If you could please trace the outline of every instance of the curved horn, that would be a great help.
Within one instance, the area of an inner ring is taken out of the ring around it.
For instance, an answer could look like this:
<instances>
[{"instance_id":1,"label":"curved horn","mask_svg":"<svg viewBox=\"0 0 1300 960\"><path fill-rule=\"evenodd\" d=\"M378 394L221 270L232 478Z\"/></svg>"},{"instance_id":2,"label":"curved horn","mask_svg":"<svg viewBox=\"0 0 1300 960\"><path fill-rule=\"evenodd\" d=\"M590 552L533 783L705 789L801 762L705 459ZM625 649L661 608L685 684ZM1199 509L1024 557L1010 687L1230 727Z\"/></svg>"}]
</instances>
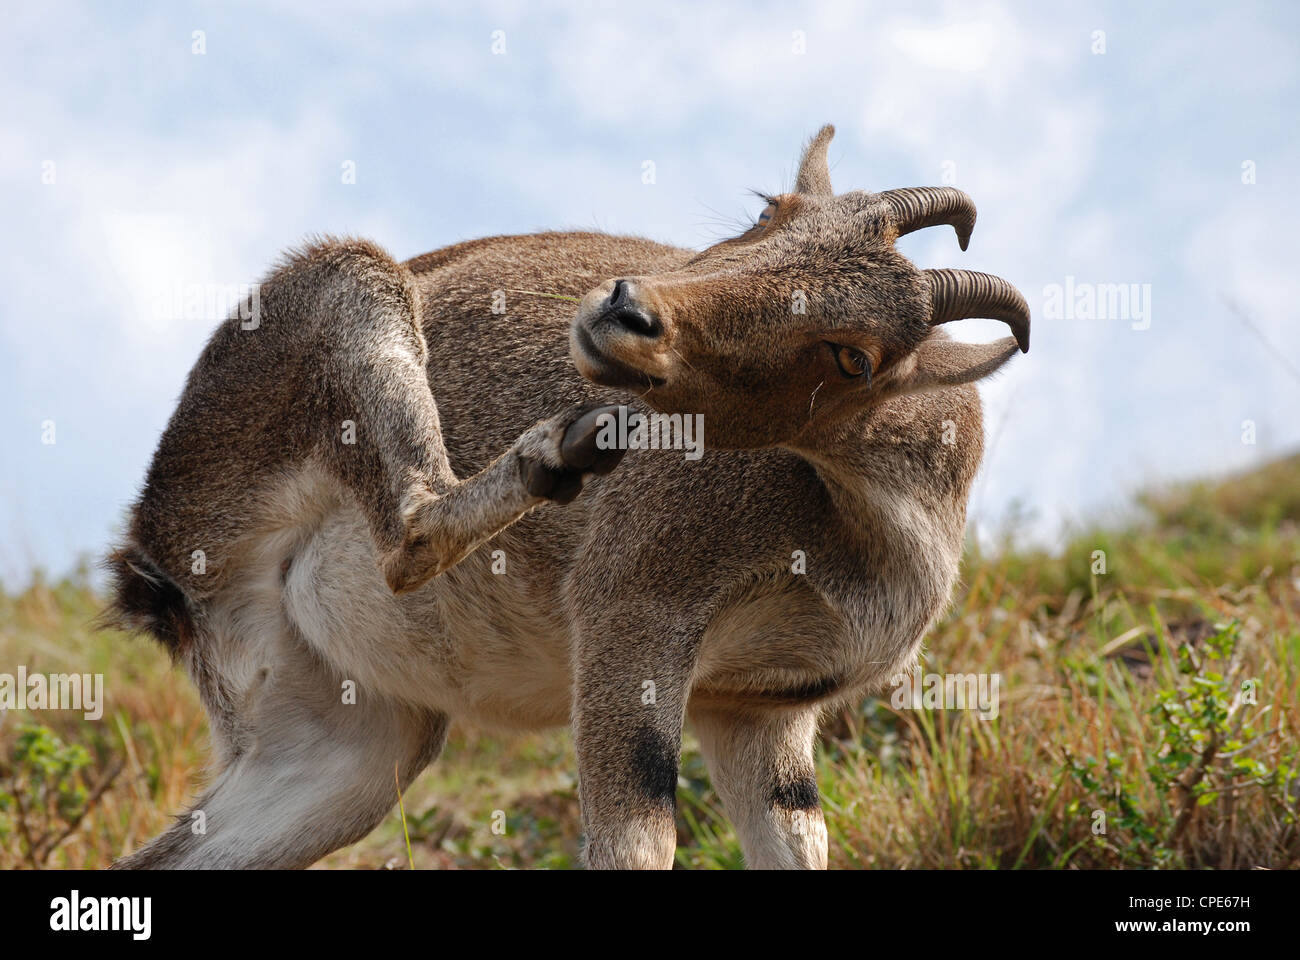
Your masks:
<instances>
[{"instance_id":1,"label":"curved horn","mask_svg":"<svg viewBox=\"0 0 1300 960\"><path fill-rule=\"evenodd\" d=\"M952 225L956 232L961 250L966 251L976 218L976 208L970 197L962 191L951 187L923 187L888 190L878 195L889 204L894 214L899 236L927 227L943 224Z\"/></svg>"},{"instance_id":2,"label":"curved horn","mask_svg":"<svg viewBox=\"0 0 1300 960\"><path fill-rule=\"evenodd\" d=\"M927 269L922 272L929 287L931 303L931 317L929 322L932 326L966 318L986 318L999 320L1008 324L1022 352L1028 352L1030 329L1030 310L1024 298L1014 286L1000 277L968 270L952 269Z\"/></svg>"},{"instance_id":3,"label":"curved horn","mask_svg":"<svg viewBox=\"0 0 1300 960\"><path fill-rule=\"evenodd\" d=\"M799 193L827 196L833 195L828 166L827 150L836 130L828 123L809 141L801 160L794 189Z\"/></svg>"}]
</instances>

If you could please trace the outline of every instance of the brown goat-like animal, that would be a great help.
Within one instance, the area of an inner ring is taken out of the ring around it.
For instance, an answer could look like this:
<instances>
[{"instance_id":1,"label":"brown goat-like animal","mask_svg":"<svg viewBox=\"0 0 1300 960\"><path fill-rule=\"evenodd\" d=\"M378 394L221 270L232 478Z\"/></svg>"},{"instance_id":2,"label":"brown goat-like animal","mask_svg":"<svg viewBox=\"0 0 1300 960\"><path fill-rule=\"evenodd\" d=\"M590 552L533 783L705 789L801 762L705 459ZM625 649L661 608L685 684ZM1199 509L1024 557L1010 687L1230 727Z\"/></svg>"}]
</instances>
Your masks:
<instances>
[{"instance_id":1,"label":"brown goat-like animal","mask_svg":"<svg viewBox=\"0 0 1300 960\"><path fill-rule=\"evenodd\" d=\"M824 867L828 849L812 761L819 711L908 670L957 577L968 493L983 452L977 381L1028 346L1029 308L1005 280L964 271L919 271L893 247L897 236L924 226L952 224L964 249L976 216L968 196L950 187L833 195L826 160L829 126L807 146L793 192L774 197L753 228L700 253L599 233L550 233L469 241L399 264L369 242L328 240L291 255L261 286L257 323L235 316L217 330L192 372L156 453L124 543L111 557L119 622L155 634L188 669L212 722L216 775L190 814L118 865L134 867L301 867L367 834L394 805L394 766L405 785L440 753L449 718L518 729L573 724L588 866L671 867L675 853L674 805L682 727L689 718L751 867ZM619 398L637 413L702 415L707 453L643 449L625 458L606 432ZM976 346L953 341L935 325L970 316L1004 319L1016 337ZM556 295L587 291L576 312Z\"/></svg>"}]
</instances>

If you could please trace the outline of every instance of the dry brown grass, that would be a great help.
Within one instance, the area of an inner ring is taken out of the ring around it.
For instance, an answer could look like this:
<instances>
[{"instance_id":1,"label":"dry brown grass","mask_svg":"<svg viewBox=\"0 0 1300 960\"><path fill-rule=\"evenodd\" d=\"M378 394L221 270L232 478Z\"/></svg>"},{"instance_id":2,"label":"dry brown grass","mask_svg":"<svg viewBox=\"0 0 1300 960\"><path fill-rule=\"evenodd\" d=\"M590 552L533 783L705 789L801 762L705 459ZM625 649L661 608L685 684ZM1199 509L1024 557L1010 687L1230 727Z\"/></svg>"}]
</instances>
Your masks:
<instances>
[{"instance_id":1,"label":"dry brown grass","mask_svg":"<svg viewBox=\"0 0 1300 960\"><path fill-rule=\"evenodd\" d=\"M1142 498L1150 521L1127 529L1081 531L1057 553L1014 549L967 556L962 589L950 614L928 639L927 672L1001 675L1001 703L996 720L969 710L897 710L875 698L827 720L819 763L834 866L912 868L1187 866L1290 867L1300 858L1295 780L1300 690L1300 456L1244 477L1168 490ZM202 782L207 729L192 688L154 643L88 627L99 601L83 576L55 584L38 581L18 595L0 593L0 671L104 673L106 710L99 723L65 711L7 717L0 731L0 796L13 767L18 731L24 722L44 723L63 743L84 745L91 762L72 778L88 792L119 764L122 771L65 840L39 862L48 867L102 867L162 829ZM561 731L508 742L458 729L441 759L404 796L416 868L566 867L575 863L579 843L571 745ZM1202 691L1233 671L1219 686L1228 702L1242 679L1254 680L1256 704L1237 704L1211 757L1199 747L1183 763L1162 761L1170 728L1157 706L1183 686ZM688 736L679 795L682 866L740 866L739 851ZM326 859L323 867L405 867L407 854L397 811L365 841ZM32 866L12 803L0 810L0 868ZM1230 660L1211 659L1221 624L1238 630ZM1205 767L1191 790L1153 778L1152 768L1191 778ZM1255 728L1239 750L1227 743L1233 723ZM1180 649L1199 666L1199 681L1179 669ZM497 809L508 816L504 837L490 830ZM1106 574L1091 572L1095 550L1106 552ZM1193 794L1217 782L1225 787L1202 801ZM1093 833L1099 809L1106 815L1106 833Z\"/></svg>"}]
</instances>

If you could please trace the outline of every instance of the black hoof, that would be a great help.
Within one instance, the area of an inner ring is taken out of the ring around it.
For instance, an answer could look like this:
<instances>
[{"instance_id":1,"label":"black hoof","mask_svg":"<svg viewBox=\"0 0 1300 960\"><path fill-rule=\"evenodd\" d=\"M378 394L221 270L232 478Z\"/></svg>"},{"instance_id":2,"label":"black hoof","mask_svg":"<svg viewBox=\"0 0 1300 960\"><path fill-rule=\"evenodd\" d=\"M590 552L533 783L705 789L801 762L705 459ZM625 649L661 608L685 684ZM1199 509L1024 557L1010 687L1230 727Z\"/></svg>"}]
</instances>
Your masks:
<instances>
[{"instance_id":1,"label":"black hoof","mask_svg":"<svg viewBox=\"0 0 1300 960\"><path fill-rule=\"evenodd\" d=\"M601 417L617 417L621 408L617 405L604 405L584 412L567 427L561 443L561 456L566 465L575 470L603 475L613 471L627 450L616 447L603 450L597 443L603 425Z\"/></svg>"},{"instance_id":2,"label":"black hoof","mask_svg":"<svg viewBox=\"0 0 1300 960\"><path fill-rule=\"evenodd\" d=\"M566 429L560 443L560 455L565 467L553 468L539 461L526 458L520 460L520 477L529 494L563 504L571 503L582 491L584 474L607 474L615 468L626 451L618 448L603 449L597 444L602 426L600 419L604 414L617 417L620 408L616 405L601 405L584 410Z\"/></svg>"}]
</instances>

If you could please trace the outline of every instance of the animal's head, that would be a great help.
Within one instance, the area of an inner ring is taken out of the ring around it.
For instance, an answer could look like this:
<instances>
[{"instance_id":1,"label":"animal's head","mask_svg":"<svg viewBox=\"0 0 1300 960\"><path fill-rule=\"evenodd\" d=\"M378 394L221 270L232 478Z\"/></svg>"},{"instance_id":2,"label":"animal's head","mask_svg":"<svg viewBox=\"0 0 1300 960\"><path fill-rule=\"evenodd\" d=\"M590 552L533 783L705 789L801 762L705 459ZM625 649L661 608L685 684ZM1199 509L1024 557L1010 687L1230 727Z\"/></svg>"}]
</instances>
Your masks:
<instances>
[{"instance_id":1,"label":"animal's head","mask_svg":"<svg viewBox=\"0 0 1300 960\"><path fill-rule=\"evenodd\" d=\"M1030 318L1026 300L1005 279L965 270L919 270L893 247L898 237L924 227L951 224L964 251L975 221L975 206L964 192L946 187L833 194L826 151L835 130L826 125L805 149L793 192L772 197L756 223L739 236L713 245L672 273L612 278L586 295L572 324L571 353L580 372L591 381L636 392L659 411L704 414L712 445L745 448L797 443L814 425L819 429L899 394L968 383L989 375L1029 344ZM983 345L960 343L933 329L940 324L973 316L1003 320L1015 336Z\"/></svg>"}]
</instances>

